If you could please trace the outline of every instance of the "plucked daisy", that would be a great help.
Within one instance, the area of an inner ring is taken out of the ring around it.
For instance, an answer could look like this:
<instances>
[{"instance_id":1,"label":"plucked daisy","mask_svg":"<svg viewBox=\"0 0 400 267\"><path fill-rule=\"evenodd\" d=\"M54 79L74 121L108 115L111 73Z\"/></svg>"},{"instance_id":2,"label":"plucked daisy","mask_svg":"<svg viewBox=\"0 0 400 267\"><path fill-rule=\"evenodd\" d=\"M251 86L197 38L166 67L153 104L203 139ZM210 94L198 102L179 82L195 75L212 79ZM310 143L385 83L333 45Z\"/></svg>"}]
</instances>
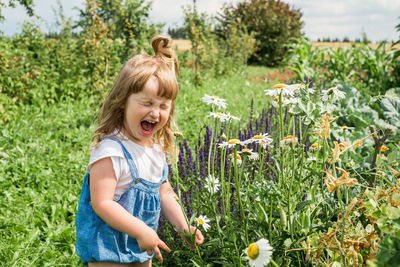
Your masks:
<instances>
[{"instance_id":1,"label":"plucked daisy","mask_svg":"<svg viewBox=\"0 0 400 267\"><path fill-rule=\"evenodd\" d=\"M209 104L217 106L219 108L225 109L227 104L225 99L222 99L216 96L212 96L205 94L203 98L201 100L206 103Z\"/></svg>"},{"instance_id":2,"label":"plucked daisy","mask_svg":"<svg viewBox=\"0 0 400 267\"><path fill-rule=\"evenodd\" d=\"M260 134L256 135L249 139L242 142L243 145L246 145L251 143L255 143L265 145L272 143L273 139L269 137L268 133L264 133L266 134Z\"/></svg>"},{"instance_id":3,"label":"plucked daisy","mask_svg":"<svg viewBox=\"0 0 400 267\"><path fill-rule=\"evenodd\" d=\"M274 97L279 96L279 95L291 97L294 96L295 93L297 89L298 89L296 85L295 86L291 85L281 84L277 84L273 86L273 89L264 90L266 95Z\"/></svg>"},{"instance_id":4,"label":"plucked daisy","mask_svg":"<svg viewBox=\"0 0 400 267\"><path fill-rule=\"evenodd\" d=\"M253 152L252 149L244 148L239 152L238 153L245 155L246 155L250 158L248 159L254 160L258 160L259 156L259 155L257 152Z\"/></svg>"},{"instance_id":5,"label":"plucked daisy","mask_svg":"<svg viewBox=\"0 0 400 267\"><path fill-rule=\"evenodd\" d=\"M215 177L211 175L209 175L206 179L205 187L211 194L216 193L219 189L220 187L219 180Z\"/></svg>"},{"instance_id":6,"label":"plucked daisy","mask_svg":"<svg viewBox=\"0 0 400 267\"><path fill-rule=\"evenodd\" d=\"M196 219L197 225L203 227L203 228L206 232L211 226L207 223L210 222L210 221L211 220L206 217L201 215L197 218Z\"/></svg>"},{"instance_id":7,"label":"plucked daisy","mask_svg":"<svg viewBox=\"0 0 400 267\"><path fill-rule=\"evenodd\" d=\"M233 119L235 120L239 120L239 118L234 116L230 115L230 113L213 112L209 112L209 115L207 116L211 116L218 119L222 122L225 122Z\"/></svg>"},{"instance_id":8,"label":"plucked daisy","mask_svg":"<svg viewBox=\"0 0 400 267\"><path fill-rule=\"evenodd\" d=\"M271 255L272 257L272 252L273 248L270 246L269 241L263 238L254 243L251 243L244 251L247 257L246 257L249 261L249 265L253 267L261 267L267 265L270 261Z\"/></svg>"},{"instance_id":9,"label":"plucked daisy","mask_svg":"<svg viewBox=\"0 0 400 267\"><path fill-rule=\"evenodd\" d=\"M331 87L331 88L324 90L322 90L322 95L321 100L324 102L330 99L334 102L341 99L345 98L345 93L341 91L336 87Z\"/></svg>"},{"instance_id":10,"label":"plucked daisy","mask_svg":"<svg viewBox=\"0 0 400 267\"><path fill-rule=\"evenodd\" d=\"M239 145L243 143L238 139L231 139L225 142L223 142L217 145L221 148L222 147L226 147L231 148L237 145Z\"/></svg>"}]
</instances>

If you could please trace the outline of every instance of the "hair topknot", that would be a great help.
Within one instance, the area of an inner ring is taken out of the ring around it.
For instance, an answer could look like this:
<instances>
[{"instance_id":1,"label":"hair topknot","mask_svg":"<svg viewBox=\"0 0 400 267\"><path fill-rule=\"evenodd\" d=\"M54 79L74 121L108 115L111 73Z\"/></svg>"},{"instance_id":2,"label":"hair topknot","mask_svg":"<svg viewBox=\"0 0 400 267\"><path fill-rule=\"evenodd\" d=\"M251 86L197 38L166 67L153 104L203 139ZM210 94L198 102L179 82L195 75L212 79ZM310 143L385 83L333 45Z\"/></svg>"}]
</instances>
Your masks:
<instances>
[{"instance_id":1,"label":"hair topknot","mask_svg":"<svg viewBox=\"0 0 400 267\"><path fill-rule=\"evenodd\" d=\"M152 40L152 46L155 53L155 56L157 56L163 59L170 67L175 73L177 76L179 73L179 64L174 50L171 45L172 41L169 37L158 35L159 36L155 36Z\"/></svg>"}]
</instances>

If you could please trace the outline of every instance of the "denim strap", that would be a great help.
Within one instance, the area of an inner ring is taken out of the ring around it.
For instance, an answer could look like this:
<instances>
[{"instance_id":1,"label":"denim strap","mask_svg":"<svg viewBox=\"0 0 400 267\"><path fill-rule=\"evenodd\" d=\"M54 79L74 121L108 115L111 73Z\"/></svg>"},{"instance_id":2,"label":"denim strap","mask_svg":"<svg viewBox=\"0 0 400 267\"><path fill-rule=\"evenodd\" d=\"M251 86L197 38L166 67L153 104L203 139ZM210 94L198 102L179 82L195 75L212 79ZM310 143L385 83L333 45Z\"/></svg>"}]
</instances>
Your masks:
<instances>
[{"instance_id":1,"label":"denim strap","mask_svg":"<svg viewBox=\"0 0 400 267\"><path fill-rule=\"evenodd\" d=\"M138 173L136 166L133 160L131 155L120 140L117 138L109 137L105 137L101 140L108 139L113 140L117 142L121 145L123 151L126 159L128 162L128 166L129 164L130 171L132 175L132 179L133 179L139 176Z\"/></svg>"}]
</instances>

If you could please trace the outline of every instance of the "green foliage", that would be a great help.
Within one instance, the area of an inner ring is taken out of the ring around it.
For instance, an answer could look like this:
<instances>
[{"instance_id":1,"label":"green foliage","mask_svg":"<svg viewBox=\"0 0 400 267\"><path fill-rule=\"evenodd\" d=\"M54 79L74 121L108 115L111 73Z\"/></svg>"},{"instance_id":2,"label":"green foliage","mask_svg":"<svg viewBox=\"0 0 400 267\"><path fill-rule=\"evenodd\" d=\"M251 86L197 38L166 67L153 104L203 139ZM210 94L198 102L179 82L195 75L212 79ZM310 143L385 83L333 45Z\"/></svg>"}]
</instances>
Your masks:
<instances>
[{"instance_id":1,"label":"green foliage","mask_svg":"<svg viewBox=\"0 0 400 267\"><path fill-rule=\"evenodd\" d=\"M221 25L216 29L224 36L226 31L230 28L232 24L238 23L245 26L250 33L253 33L257 42L256 51L248 61L253 62L268 66L275 66L280 64L287 52L285 45L291 42L291 38L296 38L302 35L300 31L303 25L301 20L302 14L299 10L292 8L288 4L278 0L252 0L240 2L235 6L232 5L225 6L219 19Z\"/></svg>"},{"instance_id":2,"label":"green foliage","mask_svg":"<svg viewBox=\"0 0 400 267\"><path fill-rule=\"evenodd\" d=\"M92 32L96 20L101 20L101 26L103 29L107 29L106 37L116 40L120 39L124 43L122 53L120 57L124 62L129 57L139 53L141 49L147 46L147 52L150 47L148 40L152 38L158 30L159 26L155 25L149 22L149 12L151 7L151 3L144 0L119 0L115 1L105 0L86 0L86 10L80 10L80 21L78 21L77 25L83 28L85 32Z\"/></svg>"},{"instance_id":3,"label":"green foliage","mask_svg":"<svg viewBox=\"0 0 400 267\"><path fill-rule=\"evenodd\" d=\"M255 41L252 34L248 33L246 28L238 23L231 24L229 29L225 32L223 36L217 36L214 32L214 21L204 13L198 13L195 6L184 8L185 18L184 26L192 43L192 47L191 51L193 55L192 64L194 71L194 80L197 85L201 84L208 74L216 76L227 74L231 74L240 70L254 50Z\"/></svg>"},{"instance_id":4,"label":"green foliage","mask_svg":"<svg viewBox=\"0 0 400 267\"><path fill-rule=\"evenodd\" d=\"M329 47L319 48L312 48L312 43L306 38L302 39L298 39L295 43L288 45L290 56L285 59L291 69L303 80L307 77L317 83L325 82L329 84L334 84L340 82L344 82L352 85L358 89L364 96L384 94L388 89L399 86L396 80L394 57L393 51L389 50L389 46L386 42L382 42L376 49L364 44L354 44L350 47L334 49Z\"/></svg>"}]
</instances>

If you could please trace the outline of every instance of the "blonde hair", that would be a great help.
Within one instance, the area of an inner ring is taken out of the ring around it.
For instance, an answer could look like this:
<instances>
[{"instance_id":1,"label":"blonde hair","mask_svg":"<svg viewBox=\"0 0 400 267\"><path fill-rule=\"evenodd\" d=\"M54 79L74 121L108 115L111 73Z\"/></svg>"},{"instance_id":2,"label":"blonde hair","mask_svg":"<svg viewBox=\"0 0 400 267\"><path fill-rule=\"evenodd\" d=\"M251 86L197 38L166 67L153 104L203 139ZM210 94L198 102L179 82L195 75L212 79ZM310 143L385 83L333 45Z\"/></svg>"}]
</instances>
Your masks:
<instances>
[{"instance_id":1,"label":"blonde hair","mask_svg":"<svg viewBox=\"0 0 400 267\"><path fill-rule=\"evenodd\" d=\"M152 45L155 55L153 56L143 53L136 56L128 60L121 69L112 89L102 105L98 115L98 127L92 137L92 147L96 146L104 137L113 133L116 129L120 131L124 128L124 119L125 105L128 98L131 94L141 92L149 79L153 77L157 79L159 84L158 95L166 98L172 100L170 115L164 127L155 133L156 138L156 142L162 146L164 152L173 153L174 139L173 131L175 130L176 126L174 118L174 112L175 106L174 101L178 95L179 89L178 83L176 77L179 73L179 64L174 50L171 46L171 38L161 36L157 36L152 39Z\"/></svg>"}]
</instances>

